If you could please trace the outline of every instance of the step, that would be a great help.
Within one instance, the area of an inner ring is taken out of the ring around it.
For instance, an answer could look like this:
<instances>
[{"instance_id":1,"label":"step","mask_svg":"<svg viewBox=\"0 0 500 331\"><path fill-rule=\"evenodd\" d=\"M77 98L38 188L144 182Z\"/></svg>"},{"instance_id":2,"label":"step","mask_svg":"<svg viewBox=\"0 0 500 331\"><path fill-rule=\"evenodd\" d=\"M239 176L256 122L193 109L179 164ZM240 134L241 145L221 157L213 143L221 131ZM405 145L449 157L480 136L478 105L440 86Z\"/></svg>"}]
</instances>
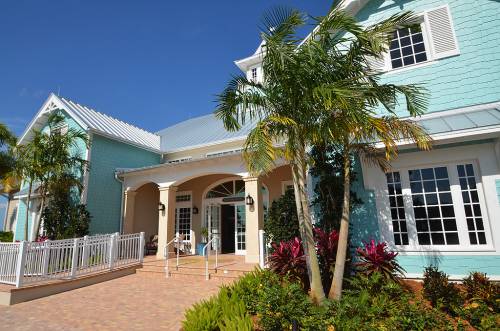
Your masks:
<instances>
[{"instance_id":1,"label":"step","mask_svg":"<svg viewBox=\"0 0 500 331\"><path fill-rule=\"evenodd\" d=\"M209 273L231 275L237 276L241 276L252 271L247 269L239 269L221 266L216 269L213 265L208 268ZM169 268L170 271L180 271L188 273L200 273L205 274L206 267L201 265L197 266L185 266L181 265L177 268L171 265ZM165 272L165 265L145 265L140 269L142 273L143 272Z\"/></svg>"}]
</instances>

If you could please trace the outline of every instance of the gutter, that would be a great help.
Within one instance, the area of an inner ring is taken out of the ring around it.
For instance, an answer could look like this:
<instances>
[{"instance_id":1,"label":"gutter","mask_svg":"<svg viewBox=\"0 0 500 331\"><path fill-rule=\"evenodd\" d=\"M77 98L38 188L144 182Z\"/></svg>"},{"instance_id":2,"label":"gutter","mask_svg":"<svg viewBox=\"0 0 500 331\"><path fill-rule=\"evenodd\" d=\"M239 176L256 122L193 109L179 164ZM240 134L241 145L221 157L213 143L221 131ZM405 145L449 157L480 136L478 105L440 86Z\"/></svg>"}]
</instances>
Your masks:
<instances>
[{"instance_id":1,"label":"gutter","mask_svg":"<svg viewBox=\"0 0 500 331\"><path fill-rule=\"evenodd\" d=\"M119 171L115 171L114 176L115 180L119 182L121 185L121 197L120 214L119 233L122 234L123 232L123 220L124 200L124 180L119 177L120 174Z\"/></svg>"}]
</instances>

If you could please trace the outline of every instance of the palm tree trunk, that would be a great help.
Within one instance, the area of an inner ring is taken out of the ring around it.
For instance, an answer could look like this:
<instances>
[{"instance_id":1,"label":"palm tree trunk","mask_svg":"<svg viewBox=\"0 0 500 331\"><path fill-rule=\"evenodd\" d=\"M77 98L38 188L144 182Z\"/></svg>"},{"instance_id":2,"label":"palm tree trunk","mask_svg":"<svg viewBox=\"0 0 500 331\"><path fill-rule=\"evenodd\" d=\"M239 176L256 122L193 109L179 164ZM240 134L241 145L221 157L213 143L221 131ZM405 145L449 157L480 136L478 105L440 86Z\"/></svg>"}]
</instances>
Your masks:
<instances>
[{"instance_id":1,"label":"palm tree trunk","mask_svg":"<svg viewBox=\"0 0 500 331\"><path fill-rule=\"evenodd\" d=\"M31 197L32 185L32 181L30 181L29 184L28 188L28 192L26 206L25 224L24 233L24 240L27 241L28 239L28 232L29 214L30 203Z\"/></svg>"},{"instance_id":2,"label":"palm tree trunk","mask_svg":"<svg viewBox=\"0 0 500 331\"><path fill-rule=\"evenodd\" d=\"M305 147L297 152L297 157L294 163L292 163L292 171L296 204L300 230L306 259L306 262L310 284L310 295L314 303L321 304L325 298L324 290L322 285L320 269L315 247L311 215L310 214L306 189L305 170Z\"/></svg>"},{"instance_id":3,"label":"palm tree trunk","mask_svg":"<svg viewBox=\"0 0 500 331\"><path fill-rule=\"evenodd\" d=\"M343 164L344 185L343 202L343 206L341 222L337 252L333 279L329 294L330 299L338 300L341 298L344 272L345 266L348 243L349 217L350 215L350 165L351 167L349 149L346 143L344 147Z\"/></svg>"},{"instance_id":4,"label":"palm tree trunk","mask_svg":"<svg viewBox=\"0 0 500 331\"><path fill-rule=\"evenodd\" d=\"M36 225L35 240L38 238L40 232L42 217L42 215L46 199L45 194L46 193L42 193L41 201L40 206L40 211L38 217L37 223Z\"/></svg>"}]
</instances>

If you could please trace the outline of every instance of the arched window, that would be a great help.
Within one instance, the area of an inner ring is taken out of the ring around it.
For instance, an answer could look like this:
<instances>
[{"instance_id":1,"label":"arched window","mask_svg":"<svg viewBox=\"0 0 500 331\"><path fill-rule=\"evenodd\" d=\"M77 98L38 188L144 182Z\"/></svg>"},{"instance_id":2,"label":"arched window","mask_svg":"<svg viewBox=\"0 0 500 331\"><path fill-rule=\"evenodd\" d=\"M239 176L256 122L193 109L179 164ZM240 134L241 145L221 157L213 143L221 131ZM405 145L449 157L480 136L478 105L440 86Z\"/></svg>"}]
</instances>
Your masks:
<instances>
[{"instance_id":1,"label":"arched window","mask_svg":"<svg viewBox=\"0 0 500 331\"><path fill-rule=\"evenodd\" d=\"M244 197L245 193L245 185L243 180L231 180L218 185L211 189L206 195L207 199L213 198L236 197Z\"/></svg>"}]
</instances>

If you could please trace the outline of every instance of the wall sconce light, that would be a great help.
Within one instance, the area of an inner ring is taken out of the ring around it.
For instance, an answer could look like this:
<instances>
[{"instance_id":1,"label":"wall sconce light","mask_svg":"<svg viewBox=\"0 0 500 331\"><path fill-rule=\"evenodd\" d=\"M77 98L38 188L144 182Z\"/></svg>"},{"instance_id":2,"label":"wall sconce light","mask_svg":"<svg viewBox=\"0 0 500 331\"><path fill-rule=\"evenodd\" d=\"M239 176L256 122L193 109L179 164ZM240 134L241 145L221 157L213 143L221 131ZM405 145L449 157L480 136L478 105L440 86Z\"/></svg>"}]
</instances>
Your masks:
<instances>
[{"instance_id":1,"label":"wall sconce light","mask_svg":"<svg viewBox=\"0 0 500 331\"><path fill-rule=\"evenodd\" d=\"M254 199L249 195L248 194L245 200L246 201L246 205L251 206L254 204Z\"/></svg>"},{"instance_id":2,"label":"wall sconce light","mask_svg":"<svg viewBox=\"0 0 500 331\"><path fill-rule=\"evenodd\" d=\"M158 205L158 210L161 211L165 211L165 205L163 203L159 202Z\"/></svg>"},{"instance_id":3,"label":"wall sconce light","mask_svg":"<svg viewBox=\"0 0 500 331\"><path fill-rule=\"evenodd\" d=\"M194 214L198 214L199 211L198 208L194 206L192 209L192 213Z\"/></svg>"}]
</instances>

